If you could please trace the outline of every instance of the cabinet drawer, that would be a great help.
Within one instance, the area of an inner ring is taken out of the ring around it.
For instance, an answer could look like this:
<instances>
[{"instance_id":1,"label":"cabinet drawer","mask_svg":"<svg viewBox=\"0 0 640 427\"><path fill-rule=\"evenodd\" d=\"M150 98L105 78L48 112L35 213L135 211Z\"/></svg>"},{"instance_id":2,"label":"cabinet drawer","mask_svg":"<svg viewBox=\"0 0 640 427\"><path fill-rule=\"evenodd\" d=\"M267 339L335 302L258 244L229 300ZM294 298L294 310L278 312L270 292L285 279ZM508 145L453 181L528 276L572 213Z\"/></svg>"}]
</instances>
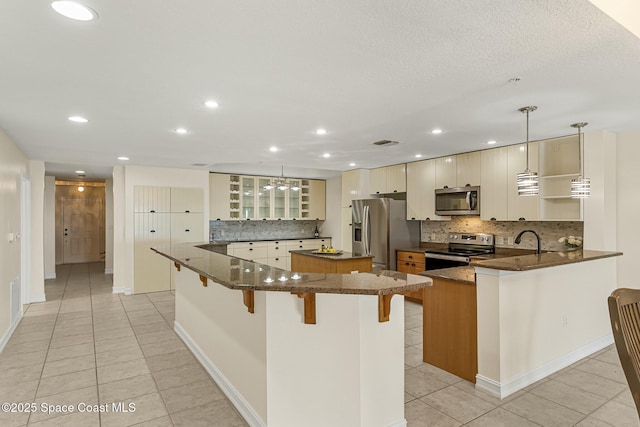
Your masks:
<instances>
[{"instance_id":1,"label":"cabinet drawer","mask_svg":"<svg viewBox=\"0 0 640 427\"><path fill-rule=\"evenodd\" d=\"M262 246L260 247L256 247L234 248L233 251L233 256L244 259L249 260L254 260L260 258L268 258L268 250L266 246Z\"/></svg>"},{"instance_id":2,"label":"cabinet drawer","mask_svg":"<svg viewBox=\"0 0 640 427\"><path fill-rule=\"evenodd\" d=\"M281 242L279 245L269 244L268 249L268 253L270 258L273 257L284 257L289 256L289 247Z\"/></svg>"},{"instance_id":3,"label":"cabinet drawer","mask_svg":"<svg viewBox=\"0 0 640 427\"><path fill-rule=\"evenodd\" d=\"M419 262L423 264L424 264L425 258L423 253L412 252L404 251L398 251L397 254L397 259L399 264L401 261L412 262Z\"/></svg>"},{"instance_id":4,"label":"cabinet drawer","mask_svg":"<svg viewBox=\"0 0 640 427\"><path fill-rule=\"evenodd\" d=\"M255 242L235 242L229 243L228 248L232 250L239 249L253 248L260 247L265 247L265 249L268 245L268 242L262 241L257 241Z\"/></svg>"},{"instance_id":5,"label":"cabinet drawer","mask_svg":"<svg viewBox=\"0 0 640 427\"><path fill-rule=\"evenodd\" d=\"M285 270L287 269L287 257L281 256L277 256L279 257L269 257L268 260L268 265Z\"/></svg>"}]
</instances>

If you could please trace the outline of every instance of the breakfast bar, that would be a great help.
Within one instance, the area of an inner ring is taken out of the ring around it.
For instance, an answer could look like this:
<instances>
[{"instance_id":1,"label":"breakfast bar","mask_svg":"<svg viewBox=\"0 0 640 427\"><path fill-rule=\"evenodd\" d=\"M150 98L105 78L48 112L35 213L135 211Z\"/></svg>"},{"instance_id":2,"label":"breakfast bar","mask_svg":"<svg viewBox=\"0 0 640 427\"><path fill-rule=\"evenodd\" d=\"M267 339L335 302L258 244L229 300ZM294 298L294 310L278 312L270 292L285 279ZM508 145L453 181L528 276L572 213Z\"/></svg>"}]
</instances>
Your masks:
<instances>
[{"instance_id":1,"label":"breakfast bar","mask_svg":"<svg viewBox=\"0 0 640 427\"><path fill-rule=\"evenodd\" d=\"M293 272L216 253L187 243L152 249L173 262L172 274L176 289L176 307L175 330L251 426L325 426L329 425L406 426L404 415L404 306L402 297L392 298L397 294L430 286L431 278L390 271L353 274L334 274Z\"/></svg>"}]
</instances>

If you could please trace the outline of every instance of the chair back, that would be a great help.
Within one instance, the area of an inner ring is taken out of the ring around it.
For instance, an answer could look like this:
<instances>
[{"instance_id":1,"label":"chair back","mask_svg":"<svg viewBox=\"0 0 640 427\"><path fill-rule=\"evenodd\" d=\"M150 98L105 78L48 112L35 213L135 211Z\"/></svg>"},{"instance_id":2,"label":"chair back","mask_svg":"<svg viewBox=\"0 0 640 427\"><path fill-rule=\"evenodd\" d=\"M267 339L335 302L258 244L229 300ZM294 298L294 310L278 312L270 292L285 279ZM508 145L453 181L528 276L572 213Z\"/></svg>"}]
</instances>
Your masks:
<instances>
[{"instance_id":1,"label":"chair back","mask_svg":"<svg viewBox=\"0 0 640 427\"><path fill-rule=\"evenodd\" d=\"M624 372L634 401L640 418L640 289L630 289L622 288L614 290L612 294L608 298L609 311L615 344L621 363Z\"/></svg>"}]
</instances>

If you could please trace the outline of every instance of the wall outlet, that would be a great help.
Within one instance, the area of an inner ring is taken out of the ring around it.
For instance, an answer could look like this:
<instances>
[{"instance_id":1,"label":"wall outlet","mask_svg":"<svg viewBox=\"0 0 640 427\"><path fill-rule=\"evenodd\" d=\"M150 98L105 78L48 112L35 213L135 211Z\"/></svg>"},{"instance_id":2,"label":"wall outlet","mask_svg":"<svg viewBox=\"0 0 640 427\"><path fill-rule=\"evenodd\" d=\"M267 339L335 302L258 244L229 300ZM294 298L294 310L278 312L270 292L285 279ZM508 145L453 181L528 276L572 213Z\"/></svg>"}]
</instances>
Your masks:
<instances>
[{"instance_id":1,"label":"wall outlet","mask_svg":"<svg viewBox=\"0 0 640 427\"><path fill-rule=\"evenodd\" d=\"M495 243L498 245L503 245L504 243L504 237L502 236L496 236Z\"/></svg>"},{"instance_id":2,"label":"wall outlet","mask_svg":"<svg viewBox=\"0 0 640 427\"><path fill-rule=\"evenodd\" d=\"M514 244L514 238L510 236L508 237L507 238L507 245L513 246Z\"/></svg>"},{"instance_id":3,"label":"wall outlet","mask_svg":"<svg viewBox=\"0 0 640 427\"><path fill-rule=\"evenodd\" d=\"M437 240L436 239L436 233L434 233L432 232L430 236L430 240L433 241Z\"/></svg>"},{"instance_id":4,"label":"wall outlet","mask_svg":"<svg viewBox=\"0 0 640 427\"><path fill-rule=\"evenodd\" d=\"M562 327L567 327L568 325L568 319L566 315L562 315L561 317Z\"/></svg>"}]
</instances>

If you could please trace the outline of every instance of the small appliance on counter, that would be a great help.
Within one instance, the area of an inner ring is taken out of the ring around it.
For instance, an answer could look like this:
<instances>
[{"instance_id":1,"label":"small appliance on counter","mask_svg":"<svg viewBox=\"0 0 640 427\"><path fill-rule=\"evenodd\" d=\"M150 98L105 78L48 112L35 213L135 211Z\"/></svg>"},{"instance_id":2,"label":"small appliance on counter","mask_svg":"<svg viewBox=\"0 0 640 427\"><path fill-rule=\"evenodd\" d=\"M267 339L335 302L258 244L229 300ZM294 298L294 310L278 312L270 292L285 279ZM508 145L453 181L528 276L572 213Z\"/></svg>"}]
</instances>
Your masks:
<instances>
[{"instance_id":1,"label":"small appliance on counter","mask_svg":"<svg viewBox=\"0 0 640 427\"><path fill-rule=\"evenodd\" d=\"M470 257L486 254L491 254L495 252L494 235L481 233L450 233L447 240L448 246L447 250L442 251L432 250L425 251L425 270L431 270L469 265Z\"/></svg>"},{"instance_id":2,"label":"small appliance on counter","mask_svg":"<svg viewBox=\"0 0 640 427\"><path fill-rule=\"evenodd\" d=\"M415 247L419 247L420 230L418 221L406 221L406 201L387 198L379 198L375 199L352 200L352 252L364 255L372 255L374 267L392 270L396 270L396 249Z\"/></svg>"}]
</instances>

